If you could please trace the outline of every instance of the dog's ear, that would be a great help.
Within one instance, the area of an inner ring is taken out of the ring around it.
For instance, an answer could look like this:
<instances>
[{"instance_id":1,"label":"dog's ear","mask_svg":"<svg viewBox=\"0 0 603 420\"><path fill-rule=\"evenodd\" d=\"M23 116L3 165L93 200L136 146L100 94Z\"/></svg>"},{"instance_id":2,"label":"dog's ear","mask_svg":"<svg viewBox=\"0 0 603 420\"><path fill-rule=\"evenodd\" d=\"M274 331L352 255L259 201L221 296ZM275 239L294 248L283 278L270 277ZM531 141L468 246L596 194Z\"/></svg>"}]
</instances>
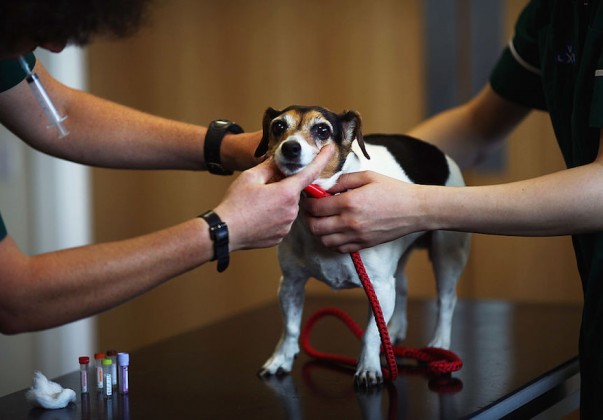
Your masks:
<instances>
[{"instance_id":1,"label":"dog's ear","mask_svg":"<svg viewBox=\"0 0 603 420\"><path fill-rule=\"evenodd\" d=\"M363 137L361 127L361 118L359 113L355 111L347 111L339 116L342 126L343 135L343 139L351 144L354 139L356 139L364 155L367 159L371 159L367 152Z\"/></svg>"},{"instance_id":2,"label":"dog's ear","mask_svg":"<svg viewBox=\"0 0 603 420\"><path fill-rule=\"evenodd\" d=\"M269 141L269 136L270 122L277 116L282 112L277 110L270 107L264 112L263 123L263 135L261 140L255 152L255 157L257 158L263 156L268 151Z\"/></svg>"}]
</instances>

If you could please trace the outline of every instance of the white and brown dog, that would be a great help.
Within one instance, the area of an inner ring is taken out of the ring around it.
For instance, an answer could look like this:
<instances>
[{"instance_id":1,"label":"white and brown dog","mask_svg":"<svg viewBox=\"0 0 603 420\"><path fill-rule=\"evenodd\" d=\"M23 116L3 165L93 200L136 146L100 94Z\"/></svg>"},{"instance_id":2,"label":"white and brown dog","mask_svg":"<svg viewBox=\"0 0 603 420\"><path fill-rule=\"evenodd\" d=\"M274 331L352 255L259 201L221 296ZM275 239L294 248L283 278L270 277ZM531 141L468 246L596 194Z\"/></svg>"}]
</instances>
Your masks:
<instances>
[{"instance_id":1,"label":"white and brown dog","mask_svg":"<svg viewBox=\"0 0 603 420\"><path fill-rule=\"evenodd\" d=\"M448 157L433 145L404 135L362 135L360 116L351 110L339 115L320 107L291 106L282 111L267 109L263 121L263 138L256 152L257 156L268 155L273 157L278 168L287 176L298 172L311 162L323 146L329 143L335 144L337 152L315 183L327 190L335 184L342 173L370 170L404 181L421 184L463 186L464 182L458 166ZM465 232L435 231L427 233L416 233L361 251L361 255L382 307L392 342L404 340L407 328L406 310L407 284L404 268L413 245L419 238L428 247L437 283L438 311L435 332L429 346L449 349L451 338L451 323L456 300L456 285L468 258L470 238ZM301 215L294 223L290 232L279 246L278 255L282 273L279 296L284 318L284 331L274 353L263 366L259 374L265 376L289 373L299 349L298 341L303 308L305 284L311 276L336 289L362 287L350 257L327 249L310 233ZM372 314L364 336L354 382L360 386L370 387L381 383L380 339Z\"/></svg>"}]
</instances>

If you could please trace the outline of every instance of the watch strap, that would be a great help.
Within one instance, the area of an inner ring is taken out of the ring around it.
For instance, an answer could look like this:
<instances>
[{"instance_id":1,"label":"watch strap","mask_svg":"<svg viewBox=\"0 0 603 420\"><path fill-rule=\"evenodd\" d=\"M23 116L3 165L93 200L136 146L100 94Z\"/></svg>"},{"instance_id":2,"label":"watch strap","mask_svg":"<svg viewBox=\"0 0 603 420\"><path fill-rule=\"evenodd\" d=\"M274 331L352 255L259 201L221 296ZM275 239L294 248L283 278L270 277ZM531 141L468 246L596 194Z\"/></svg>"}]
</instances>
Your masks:
<instances>
[{"instance_id":1,"label":"watch strap","mask_svg":"<svg viewBox=\"0 0 603 420\"><path fill-rule=\"evenodd\" d=\"M203 218L209 225L210 238L212 239L214 248L214 256L211 261L217 260L217 272L223 272L229 266L229 240L228 227L213 210L209 210L198 217Z\"/></svg>"},{"instance_id":2,"label":"watch strap","mask_svg":"<svg viewBox=\"0 0 603 420\"><path fill-rule=\"evenodd\" d=\"M204 155L206 167L210 173L218 175L229 175L233 174L233 171L225 169L222 165L220 154L220 149L224 136L228 133L238 134L244 132L241 126L231 121L223 119L211 121L207 129L204 144Z\"/></svg>"}]
</instances>

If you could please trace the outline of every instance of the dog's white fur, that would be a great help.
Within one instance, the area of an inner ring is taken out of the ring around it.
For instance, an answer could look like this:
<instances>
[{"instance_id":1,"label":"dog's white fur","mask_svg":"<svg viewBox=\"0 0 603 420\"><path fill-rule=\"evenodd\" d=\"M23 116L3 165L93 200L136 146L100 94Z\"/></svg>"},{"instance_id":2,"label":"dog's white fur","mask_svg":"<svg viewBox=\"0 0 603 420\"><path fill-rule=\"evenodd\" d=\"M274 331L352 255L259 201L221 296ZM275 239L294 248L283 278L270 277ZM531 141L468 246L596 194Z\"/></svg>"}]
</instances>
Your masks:
<instances>
[{"instance_id":1,"label":"dog's white fur","mask_svg":"<svg viewBox=\"0 0 603 420\"><path fill-rule=\"evenodd\" d=\"M305 284L309 278L313 277L336 289L362 287L350 257L328 250L311 234L300 215L294 223L290 232L279 246L278 255L282 271L279 294L284 320L284 332L273 354L265 363L259 373L263 376L290 372L296 355L299 351L298 341L303 308ZM413 243L423 233L416 233L361 251L361 255L380 302L392 342L404 340L407 329L406 307L407 293L407 280L403 271ZM452 318L456 300L456 284L465 266L469 251L469 234L446 231L434 231L429 251L436 279L438 298L438 311L435 331L429 347L450 348ZM363 158L358 146L358 142L354 142L353 150L346 158L342 170L327 178L318 179L314 182L326 190L332 187L342 173L371 170L402 181L411 182L403 169L385 147L367 144L366 149L371 159L367 160ZM362 348L355 376L355 382L362 386L372 386L382 382L380 355L380 338L372 314L363 338ZM300 170L315 157L322 145L310 143L297 133L292 133L273 150L274 159L286 176ZM294 141L300 144L299 167L290 166L290 160L283 156L282 148L285 141ZM450 173L446 186L463 186L464 182L458 166L447 156Z\"/></svg>"}]
</instances>

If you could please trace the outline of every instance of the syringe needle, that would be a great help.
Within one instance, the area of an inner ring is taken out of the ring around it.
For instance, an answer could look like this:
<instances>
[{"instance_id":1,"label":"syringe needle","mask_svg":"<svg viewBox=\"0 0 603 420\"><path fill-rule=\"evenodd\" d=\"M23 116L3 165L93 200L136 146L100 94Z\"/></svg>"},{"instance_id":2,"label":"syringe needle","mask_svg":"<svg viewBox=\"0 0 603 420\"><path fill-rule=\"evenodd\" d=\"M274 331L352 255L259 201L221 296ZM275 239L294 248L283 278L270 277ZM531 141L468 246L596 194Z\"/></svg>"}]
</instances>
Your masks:
<instances>
[{"instance_id":1,"label":"syringe needle","mask_svg":"<svg viewBox=\"0 0 603 420\"><path fill-rule=\"evenodd\" d=\"M28 74L26 79L35 96L43 110L51 126L56 126L59 132L59 138L67 136L70 132L63 126L62 122L68 117L64 116L61 116L55 106L44 87L36 73L34 73L23 56L19 56L19 61L23 69Z\"/></svg>"}]
</instances>

